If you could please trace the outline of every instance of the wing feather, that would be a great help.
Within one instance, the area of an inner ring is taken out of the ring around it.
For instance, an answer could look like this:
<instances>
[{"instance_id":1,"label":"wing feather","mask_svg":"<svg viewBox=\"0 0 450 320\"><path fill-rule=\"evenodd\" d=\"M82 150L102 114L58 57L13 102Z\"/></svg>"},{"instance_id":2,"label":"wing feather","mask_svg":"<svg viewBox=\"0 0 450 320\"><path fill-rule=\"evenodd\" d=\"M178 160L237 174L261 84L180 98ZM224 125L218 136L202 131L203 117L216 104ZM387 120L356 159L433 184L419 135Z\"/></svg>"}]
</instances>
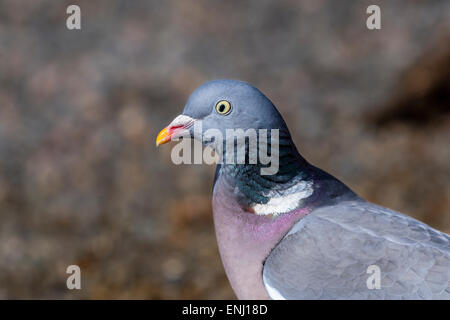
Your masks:
<instances>
[{"instance_id":1,"label":"wing feather","mask_svg":"<svg viewBox=\"0 0 450 320\"><path fill-rule=\"evenodd\" d=\"M391 210L362 201L348 201L340 204L317 209L295 224L290 231L271 252L264 264L263 279L265 286L272 298L299 299L450 299L450 237L414 219ZM367 280L371 275L366 272L370 265L378 266L380 271L381 289L368 289Z\"/></svg>"}]
</instances>

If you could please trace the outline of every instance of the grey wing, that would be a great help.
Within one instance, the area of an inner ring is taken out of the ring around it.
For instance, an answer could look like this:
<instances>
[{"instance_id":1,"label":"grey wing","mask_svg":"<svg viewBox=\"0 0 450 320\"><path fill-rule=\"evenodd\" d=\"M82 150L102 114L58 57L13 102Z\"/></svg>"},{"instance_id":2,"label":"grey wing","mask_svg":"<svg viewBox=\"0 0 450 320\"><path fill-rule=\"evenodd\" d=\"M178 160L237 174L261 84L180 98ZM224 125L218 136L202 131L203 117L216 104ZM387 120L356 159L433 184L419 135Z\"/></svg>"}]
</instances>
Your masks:
<instances>
[{"instance_id":1,"label":"grey wing","mask_svg":"<svg viewBox=\"0 0 450 320\"><path fill-rule=\"evenodd\" d=\"M324 207L313 211L297 223L272 251L265 262L263 272L263 282L271 298L276 299L450 299L450 237L416 220L391 210L362 201L349 201L334 206Z\"/></svg>"}]
</instances>

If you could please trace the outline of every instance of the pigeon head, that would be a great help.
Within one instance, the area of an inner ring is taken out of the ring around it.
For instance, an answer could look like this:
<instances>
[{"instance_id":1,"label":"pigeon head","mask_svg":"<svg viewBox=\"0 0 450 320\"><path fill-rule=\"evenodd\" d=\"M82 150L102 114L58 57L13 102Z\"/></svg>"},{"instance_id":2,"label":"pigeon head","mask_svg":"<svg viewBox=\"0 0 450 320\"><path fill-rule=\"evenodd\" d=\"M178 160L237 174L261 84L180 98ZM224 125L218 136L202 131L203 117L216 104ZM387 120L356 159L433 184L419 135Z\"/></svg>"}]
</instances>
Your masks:
<instances>
[{"instance_id":1,"label":"pigeon head","mask_svg":"<svg viewBox=\"0 0 450 320\"><path fill-rule=\"evenodd\" d=\"M213 148L220 159L220 165L217 171L239 189L239 201L246 207L250 207L256 204L267 203L273 195L279 194L281 189L285 189L289 192L299 192L295 178L299 176L304 160L299 154L292 140L286 125L281 115L272 103L263 93L253 86L245 82L233 80L215 80L202 85L193 92L189 98L182 114L178 116L165 128L157 136L156 145L163 144L182 136L193 138Z\"/></svg>"},{"instance_id":2,"label":"pigeon head","mask_svg":"<svg viewBox=\"0 0 450 320\"><path fill-rule=\"evenodd\" d=\"M227 129L241 129L245 131L249 129L254 129L258 132L259 129L277 129L285 135L289 135L285 122L271 101L261 92L253 86L245 82L234 80L214 80L206 83L197 88L190 96L181 115L177 116L166 128L161 131L156 140L157 145L163 144L184 135L189 135L193 138L201 141L205 144L208 144L209 139L205 139L204 133L210 130L219 130L225 140ZM199 124L201 121L201 131L194 130L194 124Z\"/></svg>"}]
</instances>

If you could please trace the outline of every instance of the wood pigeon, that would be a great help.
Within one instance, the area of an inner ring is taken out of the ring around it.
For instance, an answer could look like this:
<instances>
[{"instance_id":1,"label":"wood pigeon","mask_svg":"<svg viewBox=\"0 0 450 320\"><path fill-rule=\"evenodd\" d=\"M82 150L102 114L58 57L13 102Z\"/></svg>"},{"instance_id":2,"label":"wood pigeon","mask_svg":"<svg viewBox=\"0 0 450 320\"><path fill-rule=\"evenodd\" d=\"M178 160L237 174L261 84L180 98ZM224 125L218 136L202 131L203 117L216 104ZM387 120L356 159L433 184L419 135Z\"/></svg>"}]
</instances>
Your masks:
<instances>
[{"instance_id":1,"label":"wood pigeon","mask_svg":"<svg viewBox=\"0 0 450 320\"><path fill-rule=\"evenodd\" d=\"M218 152L221 160L216 169L212 198L215 229L222 262L232 287L239 299L450 299L450 236L408 216L365 201L333 176L310 164L299 154L282 117L271 101L256 88L245 82L233 80L215 80L202 85L191 94L182 114L158 134L155 144L160 145L181 136L187 136L201 141ZM242 140L232 135L232 146L243 146L245 162L236 161L235 152L231 158L225 155L227 131L249 133L248 129L256 131L257 149L263 146L277 157L278 170L264 175L262 169L270 166L259 158L251 160L252 140L250 135ZM277 138L264 145L258 142L270 139L268 132ZM204 136L215 129L215 139ZM193 129L201 123L201 130Z\"/></svg>"}]
</instances>

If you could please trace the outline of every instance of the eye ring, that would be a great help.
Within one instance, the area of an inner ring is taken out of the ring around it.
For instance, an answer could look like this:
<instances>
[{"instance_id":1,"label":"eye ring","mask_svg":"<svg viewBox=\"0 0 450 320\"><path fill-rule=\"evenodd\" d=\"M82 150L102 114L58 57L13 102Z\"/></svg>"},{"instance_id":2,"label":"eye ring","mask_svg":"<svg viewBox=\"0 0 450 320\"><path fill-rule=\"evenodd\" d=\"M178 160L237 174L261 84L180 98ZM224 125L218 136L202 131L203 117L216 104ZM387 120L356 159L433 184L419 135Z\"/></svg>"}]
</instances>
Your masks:
<instances>
[{"instance_id":1,"label":"eye ring","mask_svg":"<svg viewBox=\"0 0 450 320\"><path fill-rule=\"evenodd\" d=\"M221 115L226 115L230 113L232 109L231 106L230 102L229 102L226 100L221 100L216 104L215 108L216 112L220 114Z\"/></svg>"}]
</instances>

